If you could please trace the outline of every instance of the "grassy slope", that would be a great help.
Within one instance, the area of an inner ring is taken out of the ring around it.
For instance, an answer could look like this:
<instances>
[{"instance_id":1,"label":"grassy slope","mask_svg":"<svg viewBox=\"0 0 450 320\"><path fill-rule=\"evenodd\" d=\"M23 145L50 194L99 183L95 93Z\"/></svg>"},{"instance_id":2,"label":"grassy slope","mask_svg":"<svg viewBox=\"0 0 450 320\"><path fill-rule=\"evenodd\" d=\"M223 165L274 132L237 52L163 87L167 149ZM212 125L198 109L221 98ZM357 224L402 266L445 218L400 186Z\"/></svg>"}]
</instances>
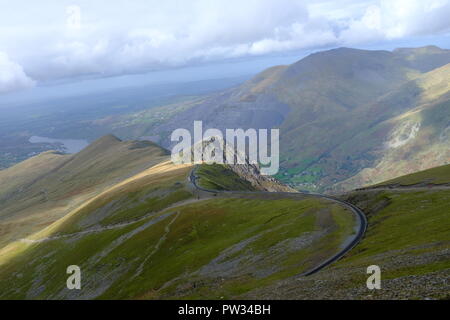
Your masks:
<instances>
[{"instance_id":1,"label":"grassy slope","mask_svg":"<svg viewBox=\"0 0 450 320\"><path fill-rule=\"evenodd\" d=\"M249 298L262 297L266 298L315 299L448 299L450 268L449 254L450 250L450 235L448 231L448 225L450 210L450 190L436 190L424 188L423 191L392 190L388 191L355 191L346 195L342 198L357 205L368 215L368 229L361 243L335 264L330 266L312 277L303 279L291 278L272 286L248 293L242 297ZM381 269L381 290L372 291L367 289L366 282L368 275L365 270L371 265L378 265ZM428 181L443 171L443 167L404 177L398 180L414 183ZM440 183L450 183L450 178L440 174Z\"/></svg>"},{"instance_id":2,"label":"grassy slope","mask_svg":"<svg viewBox=\"0 0 450 320\"><path fill-rule=\"evenodd\" d=\"M348 261L369 260L375 262L377 254L386 252L386 248L390 251L406 249L413 251L419 246L421 250L427 247L431 250L441 246L450 247L450 236L447 223L450 212L450 191L397 192L393 191L376 193L369 195L362 193L356 193L351 196L350 200L358 203L364 207L364 197L371 199L371 203L365 210L373 210L376 205L386 201L389 205L369 216L369 225L372 225L365 239L357 250L352 253ZM447 268L450 267L450 263L447 261Z\"/></svg>"},{"instance_id":3,"label":"grassy slope","mask_svg":"<svg viewBox=\"0 0 450 320\"><path fill-rule=\"evenodd\" d=\"M48 174L53 170L67 161L70 156L61 154L53 151L49 151L40 154L37 156L24 161L13 167L0 171L0 193L2 201L5 201L7 195L12 193L25 186L30 184Z\"/></svg>"},{"instance_id":4,"label":"grassy slope","mask_svg":"<svg viewBox=\"0 0 450 320\"><path fill-rule=\"evenodd\" d=\"M448 276L450 265L447 258L450 245L447 224L450 207L450 192L441 190L406 191L359 191L347 195L346 199L358 205L368 214L369 228L363 241L340 261L310 278L297 280L296 276L336 252L354 228L352 216L340 207L321 200L306 198L302 200L260 197L256 195L238 196L231 198L202 199L199 203L193 199L186 181L191 167L175 167L167 162L145 171L113 187L59 221L31 238L39 239L64 235L69 237L34 244L17 242L0 251L0 298L140 298L145 299L168 298L234 298L239 297L264 298L446 298L444 279ZM79 292L65 290L65 268L70 264L80 265L83 272L83 290ZM382 272L382 290L374 292L366 289L366 267L373 264L380 265ZM216 177L218 181L230 181L226 172L210 166L204 166L204 174ZM427 180L434 176L436 171L431 170L412 178ZM93 231L70 237L75 232ZM450 182L440 174L442 184Z\"/></svg>"},{"instance_id":5,"label":"grassy slope","mask_svg":"<svg viewBox=\"0 0 450 320\"><path fill-rule=\"evenodd\" d=\"M405 186L425 183L428 184L433 184L437 185L442 184L446 184L450 183L450 165L446 165L434 168L404 176L381 183L376 186L391 185L401 185Z\"/></svg>"},{"instance_id":6,"label":"grassy slope","mask_svg":"<svg viewBox=\"0 0 450 320\"><path fill-rule=\"evenodd\" d=\"M166 218L123 241L119 241L152 218L123 228L90 235L69 241L57 240L29 247L20 255L1 268L1 297L25 298L28 291L30 298L46 298L71 297L70 293L63 289L66 276L64 271L68 264L79 264L83 271L85 289L81 293L91 298L89 291L100 290L99 298L166 298L173 297L196 298L219 298L223 296L228 298L301 272L311 267L326 255L335 251L348 234L342 235L339 229L315 242L313 246L294 251L290 246L313 231L323 231L321 226L316 225L317 219L313 212L324 206L316 201L304 201L299 208L297 200L276 200L269 203L263 200L227 199L223 200L210 200L201 204L189 205L178 209ZM206 266L223 251L234 245L247 241L253 237L258 238L233 256L224 256L223 266L208 277L197 271ZM227 275L226 259L242 263L231 275ZM334 206L331 217L338 216L344 220L351 216ZM344 221L340 219L330 225L342 224L351 226L352 221ZM42 292L32 290L33 285L46 287ZM101 291L101 286L107 284L106 291ZM216 284L220 278L220 288Z\"/></svg>"},{"instance_id":7,"label":"grassy slope","mask_svg":"<svg viewBox=\"0 0 450 320\"><path fill-rule=\"evenodd\" d=\"M448 224L450 212L450 190L427 190L423 191L407 191L356 192L348 194L348 200L358 205L369 214L369 227L366 237L356 249L350 253L347 259L341 260L340 267L361 267L371 264L379 265L383 273L383 278L394 283L395 279L408 277L414 285L414 277L417 277L415 285L407 286L400 285L400 294L415 298L422 298L427 295L436 298L448 298L444 283L438 280L449 276L450 264L448 254L450 247L450 234L448 230ZM396 184L419 184L431 182L439 184L450 183L450 166L442 166L402 177L381 184L385 185ZM434 273L438 273L430 279L432 283L427 287L420 279L425 278ZM355 275L351 284L359 283L364 277ZM411 289L409 293L403 290Z\"/></svg>"},{"instance_id":8,"label":"grassy slope","mask_svg":"<svg viewBox=\"0 0 450 320\"><path fill-rule=\"evenodd\" d=\"M37 231L59 219L83 203L94 197L115 184L168 158L165 150L153 144L144 142L123 142L112 136L104 136L76 155L61 155L49 152L30 159L11 168L0 171L0 246Z\"/></svg>"},{"instance_id":9,"label":"grassy slope","mask_svg":"<svg viewBox=\"0 0 450 320\"><path fill-rule=\"evenodd\" d=\"M315 265L338 250L343 241L353 232L354 222L351 214L341 207L324 200L306 198L302 200L261 198L256 195L246 198L208 199L198 202L191 199L190 189L186 184L189 167L176 167L166 162L133 177L111 188L42 231L29 238L36 239L50 237L67 236L80 231L85 232L78 235L35 243L16 242L0 251L0 298L169 298L173 297L192 298L230 298L299 273ZM65 268L71 264L80 265L83 273L83 290L79 292L64 290L66 277Z\"/></svg>"},{"instance_id":10,"label":"grassy slope","mask_svg":"<svg viewBox=\"0 0 450 320\"><path fill-rule=\"evenodd\" d=\"M210 165L201 165L197 171L197 175L201 178L198 181L199 186L207 189L216 190L224 190L247 191L255 191L255 188L249 182L242 179L234 172L231 170L226 168L226 166L215 164Z\"/></svg>"}]
</instances>

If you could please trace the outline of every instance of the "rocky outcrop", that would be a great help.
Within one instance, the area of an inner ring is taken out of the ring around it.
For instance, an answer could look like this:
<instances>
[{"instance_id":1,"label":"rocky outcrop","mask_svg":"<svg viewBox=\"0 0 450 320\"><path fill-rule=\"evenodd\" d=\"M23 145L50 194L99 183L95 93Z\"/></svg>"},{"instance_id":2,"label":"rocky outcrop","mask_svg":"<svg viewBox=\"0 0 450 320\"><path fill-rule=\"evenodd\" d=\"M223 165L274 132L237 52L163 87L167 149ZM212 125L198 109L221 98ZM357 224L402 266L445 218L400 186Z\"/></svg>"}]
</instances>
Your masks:
<instances>
[{"instance_id":1,"label":"rocky outcrop","mask_svg":"<svg viewBox=\"0 0 450 320\"><path fill-rule=\"evenodd\" d=\"M226 159L234 158L236 164L226 164L226 167L235 173L244 180L248 181L256 189L261 191L278 192L298 192L298 191L288 186L283 184L279 181L271 176L263 175L258 164L251 163L247 154L239 150L230 148L223 139L216 137L209 137L191 147L189 153L193 162L197 164L208 163L224 163ZM183 154L181 153L171 159L175 162L182 160ZM193 155L197 152L201 157L200 161L195 161L195 156Z\"/></svg>"},{"instance_id":2,"label":"rocky outcrop","mask_svg":"<svg viewBox=\"0 0 450 320\"><path fill-rule=\"evenodd\" d=\"M288 186L283 184L276 179L270 176L261 175L260 170L258 165L247 164L241 165L228 165L229 168L243 179L250 182L256 189L264 191L275 192L298 192L298 191Z\"/></svg>"}]
</instances>

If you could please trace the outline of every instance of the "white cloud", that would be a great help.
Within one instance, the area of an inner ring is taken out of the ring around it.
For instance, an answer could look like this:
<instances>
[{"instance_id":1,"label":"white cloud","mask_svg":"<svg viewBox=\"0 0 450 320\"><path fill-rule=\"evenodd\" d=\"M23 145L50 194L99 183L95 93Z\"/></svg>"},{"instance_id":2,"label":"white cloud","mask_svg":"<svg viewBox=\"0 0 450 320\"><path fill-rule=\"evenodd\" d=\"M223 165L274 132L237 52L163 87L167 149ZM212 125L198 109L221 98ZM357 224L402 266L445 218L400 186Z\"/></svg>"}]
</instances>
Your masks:
<instances>
[{"instance_id":1,"label":"white cloud","mask_svg":"<svg viewBox=\"0 0 450 320\"><path fill-rule=\"evenodd\" d=\"M12 58L23 66L29 75L37 80L92 73L113 74L139 71L144 69L183 65L199 61L207 61L307 48L340 45L352 45L424 35L431 35L450 31L450 0L344 0L340 1L322 0L182 0L134 0L132 4L125 0L107 1L70 0L30 2L25 0L17 0L7 6L1 6L0 49L9 53ZM18 9L25 5L29 7L28 11Z\"/></svg>"},{"instance_id":2,"label":"white cloud","mask_svg":"<svg viewBox=\"0 0 450 320\"><path fill-rule=\"evenodd\" d=\"M71 5L66 8L66 14L68 15L66 23L66 26L68 29L77 30L81 29L81 9L79 6L75 5Z\"/></svg>"},{"instance_id":3,"label":"white cloud","mask_svg":"<svg viewBox=\"0 0 450 320\"><path fill-rule=\"evenodd\" d=\"M400 39L413 36L430 35L450 31L450 0L430 0L426 1L418 0L382 0L367 7L361 18L357 19L351 19L348 27L343 30L340 37L343 43L356 43L360 41Z\"/></svg>"},{"instance_id":4,"label":"white cloud","mask_svg":"<svg viewBox=\"0 0 450 320\"><path fill-rule=\"evenodd\" d=\"M0 52L0 93L4 93L31 87L36 83L26 75L21 66L13 61L11 61L6 53Z\"/></svg>"}]
</instances>

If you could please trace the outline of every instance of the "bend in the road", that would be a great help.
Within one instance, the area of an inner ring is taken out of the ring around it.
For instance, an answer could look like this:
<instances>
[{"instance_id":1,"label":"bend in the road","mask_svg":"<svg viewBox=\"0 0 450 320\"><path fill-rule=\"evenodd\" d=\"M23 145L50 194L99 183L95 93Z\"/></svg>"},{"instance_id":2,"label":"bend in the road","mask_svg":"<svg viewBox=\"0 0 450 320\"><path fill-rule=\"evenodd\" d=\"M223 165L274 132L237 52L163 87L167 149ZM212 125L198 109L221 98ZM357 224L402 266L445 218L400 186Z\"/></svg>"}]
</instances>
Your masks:
<instances>
[{"instance_id":1,"label":"bend in the road","mask_svg":"<svg viewBox=\"0 0 450 320\"><path fill-rule=\"evenodd\" d=\"M198 185L197 181L199 177L196 174L198 166L194 166L189 176L189 180L196 190L209 195L212 194L216 195L221 194L233 194L237 195L242 194L273 194L294 196L298 195L304 198L305 196L323 198L337 203L349 209L355 215L358 220L359 226L358 231L352 240L340 251L334 255L313 268L299 275L302 276L308 276L318 272L324 268L340 259L351 250L362 240L367 228L367 220L363 211L354 205L331 196L318 194L283 192L253 191L223 191L207 189ZM198 194L198 195L200 199L200 194Z\"/></svg>"}]
</instances>

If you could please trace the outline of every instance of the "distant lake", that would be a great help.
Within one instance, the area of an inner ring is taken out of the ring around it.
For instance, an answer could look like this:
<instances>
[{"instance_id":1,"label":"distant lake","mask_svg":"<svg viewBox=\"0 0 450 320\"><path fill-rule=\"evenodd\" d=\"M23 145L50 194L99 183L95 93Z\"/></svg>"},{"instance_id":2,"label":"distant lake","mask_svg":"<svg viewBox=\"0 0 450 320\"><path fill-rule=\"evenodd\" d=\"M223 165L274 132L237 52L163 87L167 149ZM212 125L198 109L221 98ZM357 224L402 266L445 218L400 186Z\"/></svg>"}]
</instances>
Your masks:
<instances>
[{"instance_id":1,"label":"distant lake","mask_svg":"<svg viewBox=\"0 0 450 320\"><path fill-rule=\"evenodd\" d=\"M80 151L90 144L86 140L72 139L59 139L44 137L36 136L32 136L29 140L30 143L43 143L56 144L60 144L63 146L62 150L57 150L59 151L63 151L70 154L76 153Z\"/></svg>"}]
</instances>

